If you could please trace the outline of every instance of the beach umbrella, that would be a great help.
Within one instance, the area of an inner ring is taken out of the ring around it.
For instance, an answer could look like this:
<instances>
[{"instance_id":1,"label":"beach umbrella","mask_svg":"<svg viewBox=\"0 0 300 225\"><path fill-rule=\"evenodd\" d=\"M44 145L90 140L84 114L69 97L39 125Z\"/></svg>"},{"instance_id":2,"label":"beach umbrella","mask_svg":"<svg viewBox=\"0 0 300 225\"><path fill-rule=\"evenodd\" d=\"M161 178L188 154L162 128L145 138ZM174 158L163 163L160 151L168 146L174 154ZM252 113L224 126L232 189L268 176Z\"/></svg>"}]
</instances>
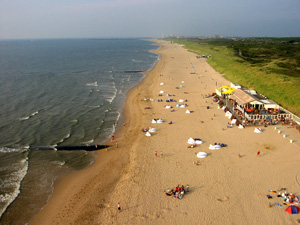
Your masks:
<instances>
[{"instance_id":1,"label":"beach umbrella","mask_svg":"<svg viewBox=\"0 0 300 225\"><path fill-rule=\"evenodd\" d=\"M298 207L294 205L290 205L285 211L291 214L298 214L299 212L299 207Z\"/></svg>"}]
</instances>

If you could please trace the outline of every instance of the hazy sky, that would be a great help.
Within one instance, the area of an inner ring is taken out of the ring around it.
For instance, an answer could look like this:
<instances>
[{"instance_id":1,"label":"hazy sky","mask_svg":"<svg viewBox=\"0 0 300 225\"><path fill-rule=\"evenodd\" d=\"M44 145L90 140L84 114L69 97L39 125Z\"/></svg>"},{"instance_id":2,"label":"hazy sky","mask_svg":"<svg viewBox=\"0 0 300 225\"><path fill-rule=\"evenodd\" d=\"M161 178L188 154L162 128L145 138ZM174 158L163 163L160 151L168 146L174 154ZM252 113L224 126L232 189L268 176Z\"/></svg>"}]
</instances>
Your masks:
<instances>
[{"instance_id":1,"label":"hazy sky","mask_svg":"<svg viewBox=\"0 0 300 225\"><path fill-rule=\"evenodd\" d=\"M286 36L300 36L300 0L0 0L0 38L66 38L97 37L160 37L164 35L192 35L211 36L217 34L225 36L271 36L275 37Z\"/></svg>"}]
</instances>

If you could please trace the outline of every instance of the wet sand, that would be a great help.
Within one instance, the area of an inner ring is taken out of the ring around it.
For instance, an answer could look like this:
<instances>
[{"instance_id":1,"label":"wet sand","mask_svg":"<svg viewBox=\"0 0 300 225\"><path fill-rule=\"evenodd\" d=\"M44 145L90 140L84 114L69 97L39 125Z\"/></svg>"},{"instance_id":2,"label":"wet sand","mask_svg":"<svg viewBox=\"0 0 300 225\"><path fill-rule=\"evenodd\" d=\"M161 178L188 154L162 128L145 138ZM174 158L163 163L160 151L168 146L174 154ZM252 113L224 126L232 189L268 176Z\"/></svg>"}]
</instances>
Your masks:
<instances>
[{"instance_id":1,"label":"wet sand","mask_svg":"<svg viewBox=\"0 0 300 225\"><path fill-rule=\"evenodd\" d=\"M283 187L300 196L300 170L299 166L300 152L300 135L296 130L287 126L276 126L283 131L280 135L274 126L262 127L263 133L254 133L254 126L243 129L226 127L229 120L213 100L204 96L214 93L217 86L230 84L203 59L197 59L194 53L189 52L179 45L163 41L156 42L163 47L156 51L163 56L155 67L140 84L129 91L124 111L125 124L115 136L118 146L113 141L108 151L99 151L96 163L89 168L68 175L58 182L48 203L38 215L34 217L30 224L82 224L296 224L300 216L284 212L286 206L280 207L276 203L282 204L281 198L267 199L268 190L277 190ZM190 191L180 200L165 195L165 190L173 188L179 184L190 185ZM190 137L203 139L204 143L193 148L187 148L187 141ZM148 138L141 130L146 127L154 127L158 131ZM216 142L229 145L219 150L211 151L208 147ZM175 108L179 99L187 100L187 108ZM194 154L199 151L209 153L205 159L198 159ZM151 124L152 118L162 118L165 122L161 124ZM162 157L153 155L155 151L164 153ZM168 97L178 101L166 104ZM118 213L117 206L119 201L123 210ZM165 108L164 105L171 105L175 111ZM164 96L157 96L162 89ZM194 165L193 161L199 161L199 166ZM290 138L294 139L295 143L289 143ZM284 139L282 133L288 134ZM262 153L257 157L257 151ZM159 103L157 99L164 99ZM168 124L171 120L174 124ZM190 114L185 113L190 110Z\"/></svg>"}]
</instances>

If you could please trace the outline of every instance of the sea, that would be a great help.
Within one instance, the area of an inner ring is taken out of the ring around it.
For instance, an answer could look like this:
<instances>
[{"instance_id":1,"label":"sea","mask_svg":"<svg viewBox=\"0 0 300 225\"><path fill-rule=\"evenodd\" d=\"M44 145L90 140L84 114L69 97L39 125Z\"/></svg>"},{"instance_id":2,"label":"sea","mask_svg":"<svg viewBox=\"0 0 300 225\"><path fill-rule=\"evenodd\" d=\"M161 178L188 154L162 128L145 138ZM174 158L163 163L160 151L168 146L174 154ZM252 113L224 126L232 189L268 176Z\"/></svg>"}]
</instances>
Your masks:
<instances>
[{"instance_id":1,"label":"sea","mask_svg":"<svg viewBox=\"0 0 300 225\"><path fill-rule=\"evenodd\" d=\"M149 40L133 39L36 39L34 40L0 40L0 47L0 210L0 224L27 224L30 220L47 202L53 190L54 182L65 174L91 166L96 159L96 153L82 150L67 151L47 150L43 148L39 150L30 150L31 146L49 147L59 145L77 145L104 144L116 131L123 119L122 112L128 90L138 84L146 76L140 71L147 71L152 69L161 56L151 51L159 47Z\"/></svg>"}]
</instances>

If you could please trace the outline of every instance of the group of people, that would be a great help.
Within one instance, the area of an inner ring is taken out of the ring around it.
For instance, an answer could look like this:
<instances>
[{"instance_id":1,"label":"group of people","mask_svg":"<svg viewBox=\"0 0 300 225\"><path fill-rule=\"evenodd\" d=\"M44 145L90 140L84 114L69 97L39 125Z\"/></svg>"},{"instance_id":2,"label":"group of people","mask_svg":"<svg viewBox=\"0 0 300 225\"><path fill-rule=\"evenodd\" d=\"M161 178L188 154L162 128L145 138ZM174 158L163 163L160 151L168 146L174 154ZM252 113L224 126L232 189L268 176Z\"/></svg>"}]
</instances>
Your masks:
<instances>
[{"instance_id":1,"label":"group of people","mask_svg":"<svg viewBox=\"0 0 300 225\"><path fill-rule=\"evenodd\" d=\"M174 199L179 198L177 199L182 199L186 192L189 192L189 186L188 184L185 188L184 185L179 185L177 186L173 189L169 190L167 190L165 194L168 196L172 196Z\"/></svg>"},{"instance_id":2,"label":"group of people","mask_svg":"<svg viewBox=\"0 0 300 225\"><path fill-rule=\"evenodd\" d=\"M293 204L294 202L298 202L299 200L299 198L292 193L285 193L287 192L283 193L282 192L281 197L283 197L283 201L287 203Z\"/></svg>"},{"instance_id":3,"label":"group of people","mask_svg":"<svg viewBox=\"0 0 300 225\"><path fill-rule=\"evenodd\" d=\"M296 203L297 205L299 201L299 198L294 194L291 192L292 193L287 193L286 188L281 188L279 191L279 192L271 190L268 191L272 194L276 194L278 198L282 198L284 206L285 205L292 205ZM272 195L268 194L267 197L268 199L272 199L273 198ZM283 192L281 194L281 191L285 191Z\"/></svg>"}]
</instances>

